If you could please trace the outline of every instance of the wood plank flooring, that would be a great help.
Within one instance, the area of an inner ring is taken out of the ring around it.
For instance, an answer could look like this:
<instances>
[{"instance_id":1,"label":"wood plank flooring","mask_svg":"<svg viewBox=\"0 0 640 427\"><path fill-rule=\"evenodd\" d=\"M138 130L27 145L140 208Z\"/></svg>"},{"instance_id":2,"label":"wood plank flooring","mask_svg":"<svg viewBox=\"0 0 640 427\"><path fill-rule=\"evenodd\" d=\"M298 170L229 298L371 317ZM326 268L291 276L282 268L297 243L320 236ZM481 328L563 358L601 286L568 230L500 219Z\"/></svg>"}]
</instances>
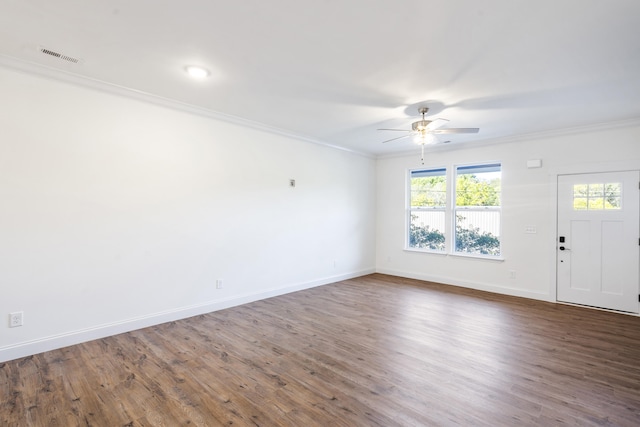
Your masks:
<instances>
[{"instance_id":1,"label":"wood plank flooring","mask_svg":"<svg viewBox=\"0 0 640 427\"><path fill-rule=\"evenodd\" d=\"M375 274L28 357L0 364L0 426L305 426L504 426L523 425L640 426L640 318L631 316L498 295Z\"/></svg>"}]
</instances>

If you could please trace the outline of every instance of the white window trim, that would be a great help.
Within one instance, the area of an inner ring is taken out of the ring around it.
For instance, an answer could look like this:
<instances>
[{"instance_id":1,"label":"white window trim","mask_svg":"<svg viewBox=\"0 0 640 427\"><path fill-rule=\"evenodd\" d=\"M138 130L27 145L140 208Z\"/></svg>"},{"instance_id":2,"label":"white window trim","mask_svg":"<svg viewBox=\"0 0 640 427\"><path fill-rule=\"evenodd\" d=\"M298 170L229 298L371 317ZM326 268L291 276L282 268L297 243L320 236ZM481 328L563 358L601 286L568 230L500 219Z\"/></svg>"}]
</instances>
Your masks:
<instances>
[{"instance_id":1,"label":"white window trim","mask_svg":"<svg viewBox=\"0 0 640 427\"><path fill-rule=\"evenodd\" d=\"M425 167L409 169L406 174L406 182L405 186L406 192L405 202L406 206L405 211L405 228L404 251L426 253L438 255L449 255L449 239L447 239L447 230L449 230L450 215L449 204L451 203L446 203L444 207L420 208L411 208L411 182L412 172L416 171L433 170L433 171L442 170L446 171L444 175L447 183L446 190L445 200L450 201L450 194L449 177L450 169L445 166L436 166L432 167ZM415 248L410 246L410 233L411 215L413 211L443 211L445 214L445 249L442 251L425 248Z\"/></svg>"},{"instance_id":2,"label":"white window trim","mask_svg":"<svg viewBox=\"0 0 640 427\"><path fill-rule=\"evenodd\" d=\"M484 162L477 162L461 164L453 164L451 171L451 192L452 190L450 202L452 211L449 217L452 222L450 230L451 234L451 248L449 253L454 256L492 260L504 260L503 251L502 238L500 238L500 250L499 248L500 255L495 256L489 255L460 252L455 251L455 243L456 239L455 226L455 213L459 210L467 210L472 212L489 211L497 211L500 215L500 237L502 234L502 180L500 191L500 206L474 207L458 207L456 204L456 184L457 170L460 168L471 167L475 167L479 168L484 166L499 165L502 177L502 161L486 161Z\"/></svg>"},{"instance_id":3,"label":"white window trim","mask_svg":"<svg viewBox=\"0 0 640 427\"><path fill-rule=\"evenodd\" d=\"M405 189L406 193L405 201L406 205L405 214L405 226L404 251L423 253L435 255L467 258L488 261L495 261L500 262L505 261L502 240L503 217L502 200L502 186L501 184L500 207L489 206L480 208L456 207L456 172L460 167L489 165L496 164L500 165L500 171L502 174L503 168L502 161L487 161L483 162L478 162L462 164L453 164L449 166L437 166L407 169ZM489 255L460 252L455 251L455 239L456 239L454 214L457 210L480 211L496 211L500 213L500 255L495 256ZM445 212L445 247L444 251L440 251L422 248L414 248L409 245L410 239L409 232L410 228L411 214L414 211L427 211L435 210ZM413 171L428 170L437 170L444 169L447 184L446 189L446 198L447 202L445 208L423 208L421 209L411 208L411 175Z\"/></svg>"}]
</instances>

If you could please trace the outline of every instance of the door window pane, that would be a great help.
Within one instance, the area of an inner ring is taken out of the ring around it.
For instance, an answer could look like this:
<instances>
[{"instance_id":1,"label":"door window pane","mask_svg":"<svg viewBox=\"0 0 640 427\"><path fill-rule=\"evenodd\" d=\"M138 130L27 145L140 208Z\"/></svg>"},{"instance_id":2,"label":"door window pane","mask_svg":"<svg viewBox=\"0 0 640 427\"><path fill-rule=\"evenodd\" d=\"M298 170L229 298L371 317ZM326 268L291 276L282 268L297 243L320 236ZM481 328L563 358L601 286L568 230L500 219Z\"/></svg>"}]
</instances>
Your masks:
<instances>
[{"instance_id":1,"label":"door window pane","mask_svg":"<svg viewBox=\"0 0 640 427\"><path fill-rule=\"evenodd\" d=\"M605 185L604 193L605 201L604 205L605 209L621 209L621 183L609 183Z\"/></svg>"}]
</instances>

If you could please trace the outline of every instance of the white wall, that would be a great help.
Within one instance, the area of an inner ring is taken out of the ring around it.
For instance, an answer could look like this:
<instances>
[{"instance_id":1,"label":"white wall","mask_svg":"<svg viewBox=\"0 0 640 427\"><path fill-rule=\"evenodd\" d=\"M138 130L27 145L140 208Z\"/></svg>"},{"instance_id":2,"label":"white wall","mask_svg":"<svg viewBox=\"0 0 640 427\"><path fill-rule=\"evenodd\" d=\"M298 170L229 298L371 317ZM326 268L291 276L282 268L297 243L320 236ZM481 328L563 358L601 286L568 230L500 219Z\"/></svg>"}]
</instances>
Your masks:
<instances>
[{"instance_id":1,"label":"white wall","mask_svg":"<svg viewBox=\"0 0 640 427\"><path fill-rule=\"evenodd\" d=\"M429 152L426 167L501 160L503 167L503 262L404 251L406 169L419 167L419 149L407 156L373 159L153 104L7 68L0 70L0 361L321 284L374 271L547 300L555 300L554 266L555 252L555 180L558 174L640 168L640 125L636 122L623 126L525 138L514 142ZM25 326L8 328L8 313L23 310ZM526 169L527 159L543 159L542 169ZM537 226L537 234L524 234L525 226ZM215 289L215 280L224 279L224 289ZM289 188L289 179L296 179L297 187ZM516 270L516 279L509 278L509 270Z\"/></svg>"},{"instance_id":2,"label":"white wall","mask_svg":"<svg viewBox=\"0 0 640 427\"><path fill-rule=\"evenodd\" d=\"M503 190L502 239L503 261L485 260L456 256L404 251L406 178L408 169L421 167L419 149L410 155L378 159L377 171L377 271L384 273L463 286L506 294L555 301L555 240L556 182L558 174L640 169L640 124L636 121L575 131L528 137L506 143L485 144L475 147L460 149L436 150L425 155L425 167L438 167L479 162L498 161L502 163ZM542 159L543 168L527 169L527 159ZM526 226L536 226L537 234L525 234ZM510 278L510 270L515 270L515 278Z\"/></svg>"},{"instance_id":3,"label":"white wall","mask_svg":"<svg viewBox=\"0 0 640 427\"><path fill-rule=\"evenodd\" d=\"M0 312L0 361L295 290L375 271L375 160L366 157L153 104L7 68L0 68ZM24 327L8 328L8 314L15 311L24 311ZM224 289L216 289L215 281L223 278ZM296 179L296 188L290 188L288 179Z\"/></svg>"}]
</instances>

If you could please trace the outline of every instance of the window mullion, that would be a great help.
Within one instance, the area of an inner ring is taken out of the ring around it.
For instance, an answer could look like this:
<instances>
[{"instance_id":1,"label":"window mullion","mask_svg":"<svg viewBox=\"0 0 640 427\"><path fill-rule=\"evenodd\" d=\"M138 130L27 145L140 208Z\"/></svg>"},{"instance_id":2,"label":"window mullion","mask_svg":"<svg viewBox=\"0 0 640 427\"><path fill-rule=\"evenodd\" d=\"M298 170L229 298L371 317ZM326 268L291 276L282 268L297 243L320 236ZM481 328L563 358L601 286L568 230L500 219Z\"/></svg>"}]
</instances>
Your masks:
<instances>
[{"instance_id":1,"label":"window mullion","mask_svg":"<svg viewBox=\"0 0 640 427\"><path fill-rule=\"evenodd\" d=\"M449 168L446 173L447 189L445 212L445 227L446 231L445 236L445 251L449 254L453 253L455 248L455 223L453 213L455 209L455 190L456 192L454 174L453 168Z\"/></svg>"}]
</instances>

